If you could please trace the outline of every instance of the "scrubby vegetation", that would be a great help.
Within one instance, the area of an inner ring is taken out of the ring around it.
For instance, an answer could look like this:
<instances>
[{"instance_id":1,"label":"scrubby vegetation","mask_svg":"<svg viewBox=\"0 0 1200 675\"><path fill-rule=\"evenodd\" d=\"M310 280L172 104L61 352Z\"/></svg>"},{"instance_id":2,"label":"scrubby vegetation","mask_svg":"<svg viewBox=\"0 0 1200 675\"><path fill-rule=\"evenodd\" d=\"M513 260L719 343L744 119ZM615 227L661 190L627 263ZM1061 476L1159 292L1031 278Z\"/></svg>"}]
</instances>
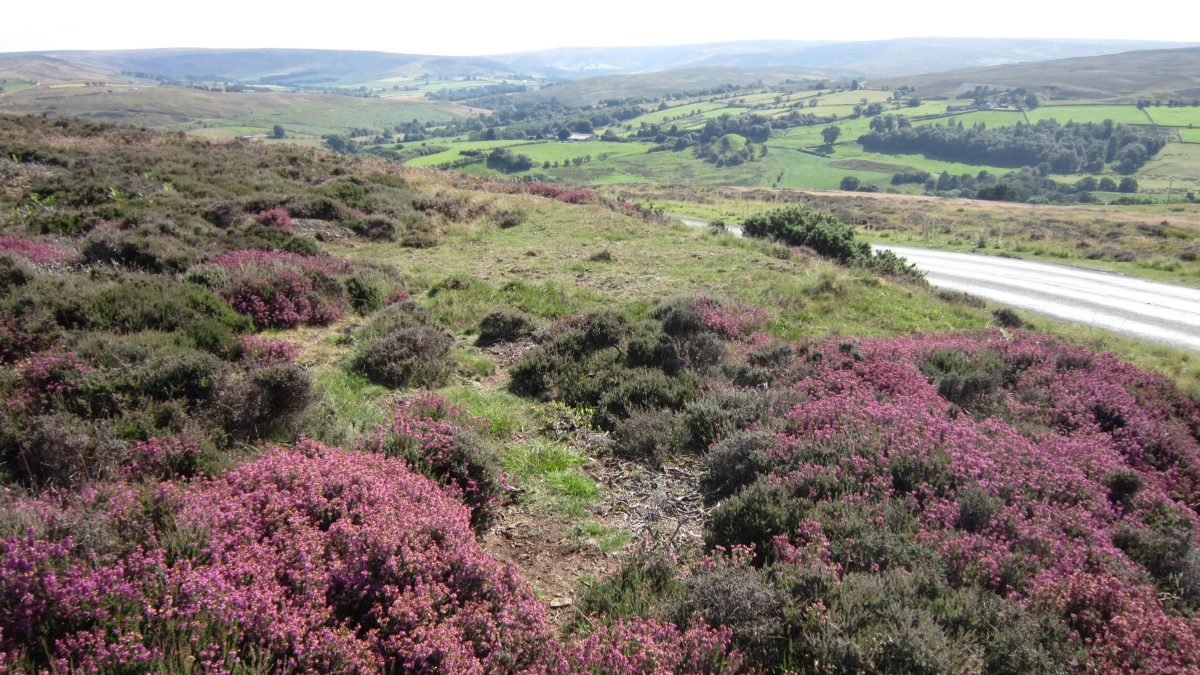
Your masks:
<instances>
[{"instance_id":1,"label":"scrubby vegetation","mask_svg":"<svg viewBox=\"0 0 1200 675\"><path fill-rule=\"evenodd\" d=\"M963 313L1006 329L904 337L798 339L798 316L817 321L809 303L863 304L865 298L929 298L924 309L944 307L899 261L875 257L842 219L806 208L771 211L745 220L746 232L784 245L687 232L679 240L706 266L730 265L739 285L785 264L775 287L718 294L672 278L647 287L670 293L607 292L636 257L624 240L664 232L651 213L585 190L538 184L457 183L368 160L281 147L202 143L171 135L68 121L0 119L5 185L0 244L0 668L17 671L592 672L616 673L1189 671L1200 667L1200 577L1195 496L1200 488L1200 406L1157 375L1042 335L960 298L922 329ZM543 586L570 574L537 575L511 542L557 557L624 549L556 603ZM528 242L555 238L553 218L576 219L598 241L572 242L564 268L588 283L573 286L518 261L549 259ZM448 236L464 247L487 236L510 246L492 253L507 279L471 249L472 268L449 269L425 263ZM542 527L572 542L524 540ZM912 323L876 324L874 334L899 334ZM636 479L653 495L626 489Z\"/></svg>"}]
</instances>

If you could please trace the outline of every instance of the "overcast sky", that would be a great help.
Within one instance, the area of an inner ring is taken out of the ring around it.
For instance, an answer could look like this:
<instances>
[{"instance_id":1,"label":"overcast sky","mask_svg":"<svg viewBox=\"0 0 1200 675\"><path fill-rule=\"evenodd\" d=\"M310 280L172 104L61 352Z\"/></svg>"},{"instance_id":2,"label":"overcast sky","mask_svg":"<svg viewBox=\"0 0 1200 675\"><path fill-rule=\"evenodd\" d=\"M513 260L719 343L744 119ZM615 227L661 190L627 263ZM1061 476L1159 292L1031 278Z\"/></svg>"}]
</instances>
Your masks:
<instances>
[{"instance_id":1,"label":"overcast sky","mask_svg":"<svg viewBox=\"0 0 1200 675\"><path fill-rule=\"evenodd\" d=\"M0 25L0 52L60 49L122 49L168 47L280 47L377 50L394 52L459 55L504 53L565 46L665 45L753 39L823 40L867 40L904 37L1039 37L1200 41L1196 20L1200 14L1194 1L1155 3L1153 11L1138 12L1125 5L1112 6L1098 1L1012 0L1002 3L965 3L960 0L823 2L797 0L707 4L625 0L585 3L543 0L509 2L470 0L364 2L353 0L316 4L231 0L167 3L156 0L59 0L55 2L16 0L6 5Z\"/></svg>"}]
</instances>

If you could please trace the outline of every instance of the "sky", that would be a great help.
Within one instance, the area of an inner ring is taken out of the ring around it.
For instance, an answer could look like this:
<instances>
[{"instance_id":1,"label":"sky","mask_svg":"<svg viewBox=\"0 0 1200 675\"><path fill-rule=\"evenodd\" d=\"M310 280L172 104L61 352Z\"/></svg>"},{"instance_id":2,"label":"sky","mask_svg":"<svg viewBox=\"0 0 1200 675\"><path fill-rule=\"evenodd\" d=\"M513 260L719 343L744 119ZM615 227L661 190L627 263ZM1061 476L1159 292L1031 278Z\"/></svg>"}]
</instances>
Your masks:
<instances>
[{"instance_id":1,"label":"sky","mask_svg":"<svg viewBox=\"0 0 1200 675\"><path fill-rule=\"evenodd\" d=\"M1013 0L1003 3L964 3L960 0L823 2L767 0L748 3L723 3L708 9L704 4L625 0L584 3L542 0L508 2L472 0L366 2L350 0L324 4L243 0L165 3L160 0L59 0L53 3L16 0L6 6L0 25L0 52L66 49L131 49L168 47L253 48L276 47L374 50L407 53L458 55L499 54L557 47L689 44L733 40L869 40L908 37L1022 37L1197 41L1195 4L1170 0L1156 2L1154 12L1106 11L1102 2Z\"/></svg>"}]
</instances>

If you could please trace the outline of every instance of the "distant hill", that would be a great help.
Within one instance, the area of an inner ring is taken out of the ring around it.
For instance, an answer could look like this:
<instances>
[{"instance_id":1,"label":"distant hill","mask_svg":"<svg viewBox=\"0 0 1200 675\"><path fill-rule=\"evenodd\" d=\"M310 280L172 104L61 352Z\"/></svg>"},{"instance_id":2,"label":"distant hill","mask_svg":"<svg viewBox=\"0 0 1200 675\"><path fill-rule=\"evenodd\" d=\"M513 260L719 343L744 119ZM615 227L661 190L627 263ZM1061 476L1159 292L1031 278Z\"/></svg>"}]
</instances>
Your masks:
<instances>
[{"instance_id":1,"label":"distant hill","mask_svg":"<svg viewBox=\"0 0 1200 675\"><path fill-rule=\"evenodd\" d=\"M950 66L983 66L1186 46L1182 44L1139 41L1013 39L915 38L856 42L786 41L745 41L676 46L597 48L567 48L482 57L460 57L364 51L298 49L164 49L109 51L64 51L0 54L0 78L51 81L73 81L111 78L124 71L174 78L291 85L345 85L427 75L434 77L508 77L531 76L559 79L686 69L732 68L845 78L873 78L939 72Z\"/></svg>"},{"instance_id":2,"label":"distant hill","mask_svg":"<svg viewBox=\"0 0 1200 675\"><path fill-rule=\"evenodd\" d=\"M937 38L909 38L904 39L852 42L752 41L664 47L568 48L489 57L494 61L505 63L519 70L551 77L589 76L699 67L726 67L810 71L818 71L834 77L879 77L944 71L949 66L989 66L1008 63L1108 54L1133 50L1192 46L1185 43L1168 43L1144 41L1096 40Z\"/></svg>"},{"instance_id":3,"label":"distant hill","mask_svg":"<svg viewBox=\"0 0 1200 675\"><path fill-rule=\"evenodd\" d=\"M1191 48L1146 50L1106 55L958 70L927 75L888 78L873 84L914 87L918 96L941 96L950 97L979 85L1014 88L1021 87L1048 93L1054 99L1097 99L1130 100L1140 97L1158 98L1177 97L1189 99L1200 97L1200 47Z\"/></svg>"},{"instance_id":4,"label":"distant hill","mask_svg":"<svg viewBox=\"0 0 1200 675\"><path fill-rule=\"evenodd\" d=\"M68 51L27 54L0 55L0 70L11 60L16 66L32 58L40 58L95 72L134 72L181 79L205 79L286 85L301 84L338 84L373 81L396 77L443 76L518 75L510 66L483 58L400 54L380 52L297 49L155 49L120 51Z\"/></svg>"},{"instance_id":5,"label":"distant hill","mask_svg":"<svg viewBox=\"0 0 1200 675\"><path fill-rule=\"evenodd\" d=\"M96 68L72 61L41 54L0 54L0 79L8 80L53 83L87 81L96 81L110 79L114 75L111 68Z\"/></svg>"}]
</instances>

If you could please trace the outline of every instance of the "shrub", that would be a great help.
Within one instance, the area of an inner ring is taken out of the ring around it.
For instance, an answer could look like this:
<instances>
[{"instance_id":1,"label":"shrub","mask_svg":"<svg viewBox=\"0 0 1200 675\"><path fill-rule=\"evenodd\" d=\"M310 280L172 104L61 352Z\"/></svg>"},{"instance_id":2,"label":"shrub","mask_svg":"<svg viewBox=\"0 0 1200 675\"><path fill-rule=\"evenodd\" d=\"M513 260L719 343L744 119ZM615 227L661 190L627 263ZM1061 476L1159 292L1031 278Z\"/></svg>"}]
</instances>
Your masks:
<instances>
[{"instance_id":1,"label":"shrub","mask_svg":"<svg viewBox=\"0 0 1200 675\"><path fill-rule=\"evenodd\" d=\"M252 251L236 251L213 257L209 263L226 269L230 281L218 291L235 310L251 317L259 328L287 328L302 324L325 325L340 317L345 303L344 289L334 276L347 272L346 264L340 261L282 252Z\"/></svg>"},{"instance_id":2,"label":"shrub","mask_svg":"<svg viewBox=\"0 0 1200 675\"><path fill-rule=\"evenodd\" d=\"M977 486L970 486L960 492L958 496L958 514L954 526L971 533L980 533L985 529L999 510L1000 506L987 491Z\"/></svg>"},{"instance_id":3,"label":"shrub","mask_svg":"<svg viewBox=\"0 0 1200 675\"><path fill-rule=\"evenodd\" d=\"M206 221L219 228L226 229L233 227L242 223L245 218L245 214L237 203L228 201L219 201L212 204L204 211L203 216Z\"/></svg>"},{"instance_id":4,"label":"shrub","mask_svg":"<svg viewBox=\"0 0 1200 675\"><path fill-rule=\"evenodd\" d=\"M670 377L659 371L640 369L633 369L625 372L614 385L602 394L598 403L600 413L608 418L610 422L628 417L638 410L653 409L680 410L695 394L697 383L694 379L682 376Z\"/></svg>"},{"instance_id":5,"label":"shrub","mask_svg":"<svg viewBox=\"0 0 1200 675\"><path fill-rule=\"evenodd\" d=\"M772 552L775 537L790 535L801 523L809 506L807 502L793 496L787 487L759 480L721 504L713 511L710 523L705 533L705 543L710 549L718 546L730 549L736 546L753 547L755 564L763 564Z\"/></svg>"},{"instance_id":6,"label":"shrub","mask_svg":"<svg viewBox=\"0 0 1200 675\"><path fill-rule=\"evenodd\" d=\"M125 476L132 479L154 480L158 481L179 478L190 478L197 473L200 450L198 445L190 439L177 437L154 437L144 441L135 442L128 453L123 471Z\"/></svg>"},{"instance_id":7,"label":"shrub","mask_svg":"<svg viewBox=\"0 0 1200 675\"><path fill-rule=\"evenodd\" d=\"M726 627L732 632L732 645L752 663L759 666L774 667L780 666L786 641L784 628L785 604L782 589L765 581L759 571L737 563L721 561L685 578L681 597L671 609L670 615L678 625L687 625L698 620L711 627Z\"/></svg>"},{"instance_id":8,"label":"shrub","mask_svg":"<svg viewBox=\"0 0 1200 675\"><path fill-rule=\"evenodd\" d=\"M412 473L402 461L370 453L351 453L305 441L292 450L275 449L213 482L203 484L185 494L181 520L207 530L212 565L198 569L195 582L200 606L236 627L238 638L234 645L248 655L259 649L288 670L342 671L347 670L380 671L392 663L417 672L477 672L533 669L548 647L542 606L535 601L527 584L482 552L468 526L467 511L426 479Z\"/></svg>"},{"instance_id":9,"label":"shrub","mask_svg":"<svg viewBox=\"0 0 1200 675\"><path fill-rule=\"evenodd\" d=\"M496 453L484 443L479 433L486 425L486 421L471 418L462 410L436 394L426 393L409 398L391 411L391 422L378 426L359 442L359 448L402 459L414 470L448 487L471 508L471 526L478 531L486 530L497 515L508 488Z\"/></svg>"},{"instance_id":10,"label":"shrub","mask_svg":"<svg viewBox=\"0 0 1200 675\"><path fill-rule=\"evenodd\" d=\"M498 226L502 229L509 229L523 224L526 220L527 216L522 211L508 210L500 210L495 215Z\"/></svg>"},{"instance_id":11,"label":"shrub","mask_svg":"<svg viewBox=\"0 0 1200 675\"><path fill-rule=\"evenodd\" d=\"M453 373L455 368L451 353L454 343L453 339L443 331L432 326L424 325L408 328L400 328L385 336L370 340L356 352L352 360L352 368L384 386L400 388L411 386L441 386Z\"/></svg>"},{"instance_id":12,"label":"shrub","mask_svg":"<svg viewBox=\"0 0 1200 675\"><path fill-rule=\"evenodd\" d=\"M3 441L3 464L9 473L21 483L37 489L56 488L75 488L114 476L125 459L126 451L122 443L115 439L110 428L102 422L86 421L67 413L54 412L48 414L25 417L21 423L14 425L10 419Z\"/></svg>"},{"instance_id":13,"label":"shrub","mask_svg":"<svg viewBox=\"0 0 1200 675\"><path fill-rule=\"evenodd\" d=\"M672 442L671 433L676 418L673 412L662 410L637 411L627 419L617 422L614 432L615 440L613 450L619 455L625 458L659 464L670 454Z\"/></svg>"},{"instance_id":14,"label":"shrub","mask_svg":"<svg viewBox=\"0 0 1200 675\"><path fill-rule=\"evenodd\" d=\"M738 431L744 430L763 419L769 410L768 401L754 391L723 390L690 402L685 406L679 417L681 448L694 451L707 450L713 443Z\"/></svg>"},{"instance_id":15,"label":"shrub","mask_svg":"<svg viewBox=\"0 0 1200 675\"><path fill-rule=\"evenodd\" d=\"M41 241L24 237L10 236L0 236L0 255L22 259L36 265L44 265L51 266L72 264L79 260L78 254L49 242Z\"/></svg>"},{"instance_id":16,"label":"shrub","mask_svg":"<svg viewBox=\"0 0 1200 675\"><path fill-rule=\"evenodd\" d=\"M293 223L290 215L287 210L278 207L259 211L255 216L255 221L262 226L287 232L290 232L293 228Z\"/></svg>"},{"instance_id":17,"label":"shrub","mask_svg":"<svg viewBox=\"0 0 1200 675\"><path fill-rule=\"evenodd\" d=\"M256 335L248 335L242 337L239 342L241 359L252 366L262 366L287 363L291 363L300 352L299 346L293 342L285 339L268 338Z\"/></svg>"},{"instance_id":18,"label":"shrub","mask_svg":"<svg viewBox=\"0 0 1200 675\"><path fill-rule=\"evenodd\" d=\"M500 343L516 341L532 335L535 325L528 316L520 312L505 310L498 310L489 313L481 320L478 337L476 341L476 346L488 346Z\"/></svg>"},{"instance_id":19,"label":"shrub","mask_svg":"<svg viewBox=\"0 0 1200 675\"><path fill-rule=\"evenodd\" d=\"M715 501L734 494L743 488L754 483L760 476L766 474L770 466L766 452L776 444L776 434L764 431L743 431L727 437L714 445L704 457L705 471L700 484L701 491L707 499Z\"/></svg>"},{"instance_id":20,"label":"shrub","mask_svg":"<svg viewBox=\"0 0 1200 675\"><path fill-rule=\"evenodd\" d=\"M937 387L939 395L971 412L987 412L997 405L1001 387L1005 382L1009 365L997 354L989 350L982 350L973 356L958 350L934 349L920 365L921 370L929 381Z\"/></svg>"},{"instance_id":21,"label":"shrub","mask_svg":"<svg viewBox=\"0 0 1200 675\"><path fill-rule=\"evenodd\" d=\"M138 389L144 394L160 400L179 398L201 400L209 398L215 391L224 369L223 362L209 354L192 350L169 352L162 351L154 355L137 371Z\"/></svg>"},{"instance_id":22,"label":"shrub","mask_svg":"<svg viewBox=\"0 0 1200 675\"><path fill-rule=\"evenodd\" d=\"M239 378L232 379L225 383L219 395L225 411L227 429L249 438L279 438L291 440L300 434L297 422L317 396L308 372L300 366L293 364L275 364L252 369Z\"/></svg>"}]
</instances>

